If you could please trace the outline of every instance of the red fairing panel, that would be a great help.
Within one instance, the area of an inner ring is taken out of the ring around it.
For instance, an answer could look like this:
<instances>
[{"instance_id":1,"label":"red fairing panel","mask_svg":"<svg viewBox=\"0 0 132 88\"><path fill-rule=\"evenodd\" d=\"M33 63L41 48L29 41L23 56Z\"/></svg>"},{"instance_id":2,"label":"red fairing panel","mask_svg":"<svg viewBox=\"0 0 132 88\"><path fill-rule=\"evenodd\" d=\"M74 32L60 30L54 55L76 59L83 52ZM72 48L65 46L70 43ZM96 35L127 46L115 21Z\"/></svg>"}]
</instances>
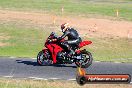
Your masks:
<instances>
[{"instance_id":1,"label":"red fairing panel","mask_svg":"<svg viewBox=\"0 0 132 88\"><path fill-rule=\"evenodd\" d=\"M52 55L53 61L53 63L56 63L57 62L56 58L58 53L59 52L63 50L61 47L56 44L50 44L46 46L50 51Z\"/></svg>"},{"instance_id":2,"label":"red fairing panel","mask_svg":"<svg viewBox=\"0 0 132 88\"><path fill-rule=\"evenodd\" d=\"M91 41L83 41L79 44L79 48L83 47L84 46L88 45L92 43Z\"/></svg>"}]
</instances>

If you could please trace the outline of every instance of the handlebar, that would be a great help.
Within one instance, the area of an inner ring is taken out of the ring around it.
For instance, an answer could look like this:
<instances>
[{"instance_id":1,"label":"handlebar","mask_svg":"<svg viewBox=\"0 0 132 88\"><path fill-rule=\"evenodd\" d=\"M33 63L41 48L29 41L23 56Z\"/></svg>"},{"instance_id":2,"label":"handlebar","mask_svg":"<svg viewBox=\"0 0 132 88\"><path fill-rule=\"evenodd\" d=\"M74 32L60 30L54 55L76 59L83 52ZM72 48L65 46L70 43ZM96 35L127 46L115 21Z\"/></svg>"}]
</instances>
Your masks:
<instances>
[{"instance_id":1,"label":"handlebar","mask_svg":"<svg viewBox=\"0 0 132 88\"><path fill-rule=\"evenodd\" d=\"M49 39L57 39L59 37L54 33L56 32L52 32L48 38Z\"/></svg>"},{"instance_id":2,"label":"handlebar","mask_svg":"<svg viewBox=\"0 0 132 88\"><path fill-rule=\"evenodd\" d=\"M58 39L58 36L54 33L56 32L52 32L47 39L46 43L47 42L48 43L55 42L59 42L57 41L52 41L52 39ZM59 41L64 41L64 39L63 39Z\"/></svg>"}]
</instances>

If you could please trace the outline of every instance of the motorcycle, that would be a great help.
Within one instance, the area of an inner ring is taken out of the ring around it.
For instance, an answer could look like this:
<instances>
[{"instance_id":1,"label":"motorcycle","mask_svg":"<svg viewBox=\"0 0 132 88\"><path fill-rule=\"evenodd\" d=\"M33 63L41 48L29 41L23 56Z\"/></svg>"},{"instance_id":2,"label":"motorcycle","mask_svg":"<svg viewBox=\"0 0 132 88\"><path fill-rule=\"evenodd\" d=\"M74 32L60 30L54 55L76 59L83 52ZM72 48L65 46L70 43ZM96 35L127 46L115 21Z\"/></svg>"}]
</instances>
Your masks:
<instances>
[{"instance_id":1,"label":"motorcycle","mask_svg":"<svg viewBox=\"0 0 132 88\"><path fill-rule=\"evenodd\" d=\"M64 41L64 39L57 41L50 41L53 39L57 39L58 37L53 31L47 39L44 45L47 48L44 48L38 53L37 58L37 62L38 64L43 66L46 65L61 64L70 64L75 63L77 67L88 68L92 63L93 58L91 53L85 49L81 50L79 49L82 48L84 46L88 45L92 43L91 41L83 41L79 43L79 45L70 46L72 47L72 48L75 52L75 54L70 57L67 57L68 50L67 52L65 49L60 43Z\"/></svg>"}]
</instances>

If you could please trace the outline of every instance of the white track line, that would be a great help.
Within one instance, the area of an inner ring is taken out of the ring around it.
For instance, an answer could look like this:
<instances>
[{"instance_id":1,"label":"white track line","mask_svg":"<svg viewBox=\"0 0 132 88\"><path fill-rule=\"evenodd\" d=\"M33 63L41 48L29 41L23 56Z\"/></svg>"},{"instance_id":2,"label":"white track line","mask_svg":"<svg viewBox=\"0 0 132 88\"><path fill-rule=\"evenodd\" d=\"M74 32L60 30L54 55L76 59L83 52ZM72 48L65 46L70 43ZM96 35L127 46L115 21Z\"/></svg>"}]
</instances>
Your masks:
<instances>
[{"instance_id":1,"label":"white track line","mask_svg":"<svg viewBox=\"0 0 132 88\"><path fill-rule=\"evenodd\" d=\"M11 58L18 58L16 57L8 57Z\"/></svg>"},{"instance_id":2,"label":"white track line","mask_svg":"<svg viewBox=\"0 0 132 88\"><path fill-rule=\"evenodd\" d=\"M122 63L120 62L113 62L116 63Z\"/></svg>"},{"instance_id":3,"label":"white track line","mask_svg":"<svg viewBox=\"0 0 132 88\"><path fill-rule=\"evenodd\" d=\"M45 80L49 80L47 79L42 79Z\"/></svg>"},{"instance_id":4,"label":"white track line","mask_svg":"<svg viewBox=\"0 0 132 88\"><path fill-rule=\"evenodd\" d=\"M97 62L102 62L100 61L94 61Z\"/></svg>"},{"instance_id":5,"label":"white track line","mask_svg":"<svg viewBox=\"0 0 132 88\"><path fill-rule=\"evenodd\" d=\"M68 79L66 80L74 81L77 79Z\"/></svg>"},{"instance_id":6,"label":"white track line","mask_svg":"<svg viewBox=\"0 0 132 88\"><path fill-rule=\"evenodd\" d=\"M38 77L36 77L29 77L27 78L34 79Z\"/></svg>"},{"instance_id":7,"label":"white track line","mask_svg":"<svg viewBox=\"0 0 132 88\"><path fill-rule=\"evenodd\" d=\"M93 61L97 63L103 62L104 61ZM123 63L121 62L110 62L113 63ZM108 60L108 62L109 62L109 61Z\"/></svg>"},{"instance_id":8,"label":"white track line","mask_svg":"<svg viewBox=\"0 0 132 88\"><path fill-rule=\"evenodd\" d=\"M28 77L29 79L38 80L48 80L48 79L36 77Z\"/></svg>"},{"instance_id":9,"label":"white track line","mask_svg":"<svg viewBox=\"0 0 132 88\"><path fill-rule=\"evenodd\" d=\"M59 78L47 78L50 80L57 80L61 78Z\"/></svg>"},{"instance_id":10,"label":"white track line","mask_svg":"<svg viewBox=\"0 0 132 88\"><path fill-rule=\"evenodd\" d=\"M44 78L36 78L33 80L44 80Z\"/></svg>"}]
</instances>

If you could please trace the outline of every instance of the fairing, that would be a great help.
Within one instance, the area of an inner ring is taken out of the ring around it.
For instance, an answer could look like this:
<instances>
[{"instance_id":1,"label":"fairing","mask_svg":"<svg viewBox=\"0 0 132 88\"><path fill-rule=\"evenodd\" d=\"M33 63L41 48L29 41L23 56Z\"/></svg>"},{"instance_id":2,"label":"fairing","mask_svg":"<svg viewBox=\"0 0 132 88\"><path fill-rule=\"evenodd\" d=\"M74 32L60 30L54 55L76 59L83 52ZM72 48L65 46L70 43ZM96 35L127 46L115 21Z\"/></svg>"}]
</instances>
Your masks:
<instances>
[{"instance_id":1,"label":"fairing","mask_svg":"<svg viewBox=\"0 0 132 88\"><path fill-rule=\"evenodd\" d=\"M56 44L49 44L45 46L48 48L52 55L53 61L53 63L56 63L57 62L56 57L59 51L60 53L63 49L59 46Z\"/></svg>"},{"instance_id":2,"label":"fairing","mask_svg":"<svg viewBox=\"0 0 132 88\"><path fill-rule=\"evenodd\" d=\"M81 47L88 45L92 43L91 41L83 41L79 44L79 48L83 48Z\"/></svg>"}]
</instances>

